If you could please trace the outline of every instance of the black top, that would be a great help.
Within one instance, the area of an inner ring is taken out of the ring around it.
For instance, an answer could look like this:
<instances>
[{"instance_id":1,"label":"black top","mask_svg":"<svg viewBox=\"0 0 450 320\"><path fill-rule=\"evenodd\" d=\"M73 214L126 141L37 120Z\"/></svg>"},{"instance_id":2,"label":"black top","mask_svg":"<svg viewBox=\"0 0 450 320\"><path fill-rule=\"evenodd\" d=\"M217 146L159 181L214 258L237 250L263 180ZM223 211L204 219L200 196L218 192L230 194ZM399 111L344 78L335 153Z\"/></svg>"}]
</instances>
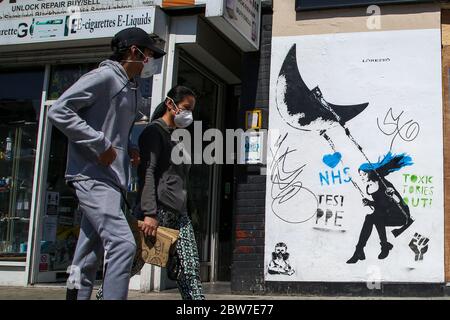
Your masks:
<instances>
[{"instance_id":1,"label":"black top","mask_svg":"<svg viewBox=\"0 0 450 320\"><path fill-rule=\"evenodd\" d=\"M139 138L139 145L141 162L137 169L139 189L138 196L138 209L146 216L156 215L158 207L164 207L169 210L179 213L184 213L186 209L188 166L184 164L176 165L171 160L172 149L177 144L171 140L171 130L162 119L157 119L144 129Z\"/></svg>"}]
</instances>

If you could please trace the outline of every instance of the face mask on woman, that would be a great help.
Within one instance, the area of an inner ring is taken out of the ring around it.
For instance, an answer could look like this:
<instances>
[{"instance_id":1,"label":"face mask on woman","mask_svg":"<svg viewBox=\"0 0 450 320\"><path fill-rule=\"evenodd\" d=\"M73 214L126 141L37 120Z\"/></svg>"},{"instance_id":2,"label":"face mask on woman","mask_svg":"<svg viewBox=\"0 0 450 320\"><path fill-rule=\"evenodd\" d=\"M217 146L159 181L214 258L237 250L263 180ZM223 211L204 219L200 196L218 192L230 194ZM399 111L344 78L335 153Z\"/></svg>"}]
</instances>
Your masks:
<instances>
[{"instance_id":1,"label":"face mask on woman","mask_svg":"<svg viewBox=\"0 0 450 320\"><path fill-rule=\"evenodd\" d=\"M175 116L174 119L175 125L179 128L185 128L192 124L193 120L193 115L191 110L180 109L176 104L172 98L168 97L167 97L179 111Z\"/></svg>"}]
</instances>

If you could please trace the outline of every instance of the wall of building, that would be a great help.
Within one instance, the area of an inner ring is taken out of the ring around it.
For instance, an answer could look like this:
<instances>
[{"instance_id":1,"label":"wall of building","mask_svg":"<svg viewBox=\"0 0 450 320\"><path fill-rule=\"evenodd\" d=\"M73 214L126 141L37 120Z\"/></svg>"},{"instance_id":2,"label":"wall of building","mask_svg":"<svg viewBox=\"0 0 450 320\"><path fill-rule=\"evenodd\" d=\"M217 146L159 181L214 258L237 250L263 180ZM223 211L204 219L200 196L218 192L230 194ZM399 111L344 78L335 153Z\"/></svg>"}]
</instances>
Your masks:
<instances>
[{"instance_id":1,"label":"wall of building","mask_svg":"<svg viewBox=\"0 0 450 320\"><path fill-rule=\"evenodd\" d=\"M444 170L445 192L445 249L446 281L450 283L450 192L450 122L450 63L450 10L442 10L442 44L443 86L444 116Z\"/></svg>"},{"instance_id":2,"label":"wall of building","mask_svg":"<svg viewBox=\"0 0 450 320\"><path fill-rule=\"evenodd\" d=\"M236 166L236 191L234 225L234 233L235 241L233 255L231 282L231 289L235 292L249 292L257 294L264 292L264 239L265 205L266 175L261 174L261 167ZM248 53L244 55L242 66L242 83L241 108L238 115L238 120L240 127L244 128L245 111L256 108L263 109L263 128L268 128L269 90L271 45L272 35L272 14L270 8L263 8L260 51L255 53Z\"/></svg>"},{"instance_id":3,"label":"wall of building","mask_svg":"<svg viewBox=\"0 0 450 320\"><path fill-rule=\"evenodd\" d=\"M272 221L266 225L268 220L266 202L260 198L265 194L265 176L259 175L259 168L238 168L235 219L235 247L232 270L232 290L236 292L265 293L296 293L330 295L342 294L387 295L439 295L443 293L444 271L444 217L443 178L436 169L434 181L436 193L433 207L413 213L420 218L415 222L417 227L433 235L434 240L433 261L424 268L419 276L410 274L406 270L409 266L399 266L414 253L408 251L409 240L413 240L416 230L411 227L402 241L403 250L402 258L396 257L399 270L395 271L395 261L389 269L380 268L382 272L373 283L377 290L373 290L367 285L372 271L365 266L368 276L349 276L345 279L332 279L333 272L325 270L323 265L319 267L319 271L329 276L306 277L298 276L295 280L283 279L281 275L267 276L268 257L274 249L266 244L273 239L267 239L267 229L271 228ZM294 9L294 0L283 1L275 0L273 6L273 21L267 13L263 18L263 28L261 49L260 53L252 56L247 55L246 71L242 72L258 82L244 80L241 100L243 109L256 106L265 109L266 126L269 106L269 90L270 76L264 72L270 73L270 44L272 36L287 39L294 36L313 36L329 34L344 34L368 32L366 8L357 8L296 13ZM406 30L414 30L434 33L434 37L439 37L440 23L440 8L435 5L399 5L382 7L382 31L402 32ZM432 171L435 165L442 170L442 123L437 116L432 116L431 122L424 121L424 132L426 127L435 126L437 131L431 130L435 141L440 141L440 148L432 148L433 152L438 158L435 164L430 166L421 155L417 156L419 171ZM430 111L439 117L441 93L440 80L433 73L434 88L428 88L432 94ZM425 62L435 71L440 68L439 49L430 52ZM370 255L376 255L371 261L375 271L380 270L376 257L379 249L370 249ZM412 154L424 152L423 146L404 149ZM278 53L280 62L286 53L280 44L276 43ZM306 259L297 268L314 268L313 264ZM447 273L448 281L449 244L447 231L446 251ZM414 59L423 64L416 52L403 57L409 59ZM368 146L380 143L368 138L360 143ZM356 243L357 238L348 245L349 259ZM426 226L423 219L427 214L434 222ZM358 44L350 39L340 39L357 48ZM345 259L341 267L330 260L330 264L337 268L346 268ZM401 181L401 174L393 179L396 186ZM446 183L448 189L448 161L446 161ZM318 78L312 78L311 89L315 86ZM290 246L296 248L296 252L302 246L297 243ZM307 66L308 73L313 74L314 68ZM355 88L360 89L364 84L355 83ZM309 52L320 56L321 52L318 50ZM448 87L445 81L446 72L444 68L444 88ZM399 85L399 90L405 89L409 86ZM446 128L446 142L448 146L448 128ZM374 229L372 238L379 237ZM374 113L370 117L383 117ZM432 46L439 47L435 45L440 39L433 42ZM411 107L412 115L417 110ZM325 47L321 53L327 55ZM379 47L384 50L381 40ZM383 90L382 86L373 90ZM266 232L260 228L264 224ZM379 148L380 157L383 147ZM272 51L272 57L278 54ZM446 209L447 222L449 214Z\"/></svg>"}]
</instances>

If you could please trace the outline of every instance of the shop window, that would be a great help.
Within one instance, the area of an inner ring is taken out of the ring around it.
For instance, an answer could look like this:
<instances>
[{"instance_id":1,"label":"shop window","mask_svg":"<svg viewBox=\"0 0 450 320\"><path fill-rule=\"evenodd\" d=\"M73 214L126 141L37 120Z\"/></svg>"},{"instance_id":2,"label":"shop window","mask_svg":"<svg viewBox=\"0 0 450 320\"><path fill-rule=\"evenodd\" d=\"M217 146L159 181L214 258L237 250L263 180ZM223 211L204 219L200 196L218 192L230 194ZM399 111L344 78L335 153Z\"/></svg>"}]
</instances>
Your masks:
<instances>
[{"instance_id":1,"label":"shop window","mask_svg":"<svg viewBox=\"0 0 450 320\"><path fill-rule=\"evenodd\" d=\"M0 260L25 261L27 248L31 203L31 198L37 139L38 121L44 77L44 70L28 71L0 72Z\"/></svg>"},{"instance_id":2,"label":"shop window","mask_svg":"<svg viewBox=\"0 0 450 320\"><path fill-rule=\"evenodd\" d=\"M88 63L84 64L80 64L58 65L52 66L50 75L50 79L48 93L48 100L54 100L58 99L60 95L72 85L84 74L96 68L99 65L95 63Z\"/></svg>"}]
</instances>

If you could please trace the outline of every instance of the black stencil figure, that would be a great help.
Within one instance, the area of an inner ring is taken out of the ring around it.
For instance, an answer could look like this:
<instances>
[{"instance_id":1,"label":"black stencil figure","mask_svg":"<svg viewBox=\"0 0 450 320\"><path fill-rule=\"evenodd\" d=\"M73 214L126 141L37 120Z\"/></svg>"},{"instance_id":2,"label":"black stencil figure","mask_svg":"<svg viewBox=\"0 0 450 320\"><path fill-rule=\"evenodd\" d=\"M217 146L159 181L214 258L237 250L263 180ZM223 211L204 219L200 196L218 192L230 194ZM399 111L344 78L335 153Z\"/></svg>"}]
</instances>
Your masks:
<instances>
[{"instance_id":1,"label":"black stencil figure","mask_svg":"<svg viewBox=\"0 0 450 320\"><path fill-rule=\"evenodd\" d=\"M281 242L276 244L274 253L272 251L272 259L268 267L268 273L270 274L291 275L295 273L295 270L291 266L289 262L289 254L287 251L287 245Z\"/></svg>"},{"instance_id":2,"label":"black stencil figure","mask_svg":"<svg viewBox=\"0 0 450 320\"><path fill-rule=\"evenodd\" d=\"M423 259L424 254L428 251L428 246L429 238L427 238L417 233L416 232L414 236L412 239L409 244L409 246L414 253L415 255L415 261L422 261Z\"/></svg>"},{"instance_id":3,"label":"black stencil figure","mask_svg":"<svg viewBox=\"0 0 450 320\"><path fill-rule=\"evenodd\" d=\"M366 184L366 192L373 200L366 198L363 199L363 205L373 208L373 213L366 216L360 234L356 249L353 255L347 262L349 265L365 259L364 248L372 232L374 225L377 230L380 239L381 251L377 258L384 259L389 255L389 251L393 249L393 245L387 241L386 228L396 226L401 228L391 231L396 237L409 227L413 221L411 217L409 208L391 182L386 179L386 176L393 172L400 170L403 166L413 165L411 157L405 154L393 155L390 151L382 160L376 163L366 163L360 166L359 171L362 179Z\"/></svg>"}]
</instances>

